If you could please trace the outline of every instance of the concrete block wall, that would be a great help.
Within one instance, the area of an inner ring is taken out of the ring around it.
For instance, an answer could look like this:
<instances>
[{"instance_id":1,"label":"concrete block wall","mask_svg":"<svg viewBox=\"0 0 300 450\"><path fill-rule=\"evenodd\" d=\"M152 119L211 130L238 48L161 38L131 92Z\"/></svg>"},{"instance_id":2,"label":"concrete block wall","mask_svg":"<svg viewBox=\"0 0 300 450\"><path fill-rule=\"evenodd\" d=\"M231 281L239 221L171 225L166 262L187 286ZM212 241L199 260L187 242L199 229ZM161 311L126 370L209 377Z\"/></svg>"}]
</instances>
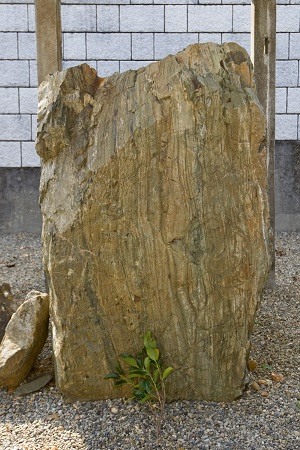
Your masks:
<instances>
[{"instance_id":1,"label":"concrete block wall","mask_svg":"<svg viewBox=\"0 0 300 450\"><path fill-rule=\"evenodd\" d=\"M36 166L40 164L39 159L35 153L34 144L37 104L36 49L35 38L34 7L33 2L20 1L16 2L0 1L0 8L0 167L17 167Z\"/></svg>"},{"instance_id":2,"label":"concrete block wall","mask_svg":"<svg viewBox=\"0 0 300 450\"><path fill-rule=\"evenodd\" d=\"M242 45L250 52L250 33L251 11L250 0L62 0L63 58L63 67L67 68L82 62L87 62L98 71L100 76L107 76L117 71L123 71L140 67L177 51L192 43L211 41L218 43L234 41ZM37 86L34 0L0 0L0 167L38 167L40 163L34 148L37 106ZM300 140L300 132L300 0L277 0L277 84L276 97L277 103L276 140Z\"/></svg>"}]
</instances>

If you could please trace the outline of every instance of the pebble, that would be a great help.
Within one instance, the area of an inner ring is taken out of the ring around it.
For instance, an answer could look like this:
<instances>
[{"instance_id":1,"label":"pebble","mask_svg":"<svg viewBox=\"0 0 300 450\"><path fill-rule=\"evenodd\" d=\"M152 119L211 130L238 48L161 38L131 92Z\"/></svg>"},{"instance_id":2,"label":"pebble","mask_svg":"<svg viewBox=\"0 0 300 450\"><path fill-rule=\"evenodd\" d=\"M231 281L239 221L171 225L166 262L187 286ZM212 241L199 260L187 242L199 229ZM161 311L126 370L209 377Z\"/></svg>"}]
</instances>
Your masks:
<instances>
[{"instance_id":1,"label":"pebble","mask_svg":"<svg viewBox=\"0 0 300 450\"><path fill-rule=\"evenodd\" d=\"M260 390L260 386L255 380L253 383L252 381L251 387L253 390L258 391Z\"/></svg>"},{"instance_id":2,"label":"pebble","mask_svg":"<svg viewBox=\"0 0 300 450\"><path fill-rule=\"evenodd\" d=\"M268 397L269 395L270 394L266 391L261 391L261 395L264 397Z\"/></svg>"},{"instance_id":3,"label":"pebble","mask_svg":"<svg viewBox=\"0 0 300 450\"><path fill-rule=\"evenodd\" d=\"M257 362L253 360L249 360L248 363L248 368L250 372L251 370L251 372L255 370L257 366Z\"/></svg>"},{"instance_id":4,"label":"pebble","mask_svg":"<svg viewBox=\"0 0 300 450\"><path fill-rule=\"evenodd\" d=\"M256 382L259 388L259 393L250 388L240 399L229 403L220 403L200 401L178 401L167 404L159 442L155 439L155 419L147 408L135 403L125 403L123 399L66 404L55 386L47 386L42 390L23 397L17 397L0 388L0 450L193 450L204 449L239 450L293 450L300 449L300 409L297 405L300 399L299 372L300 362L299 339L300 284L298 278L300 256L300 233L276 233L276 248L280 249L276 257L276 275L277 285L274 291L266 290L257 317L252 338L251 360L256 361L255 371L251 372L249 386ZM41 259L40 240L37 235L0 235L0 279L11 284L13 294L24 298L27 292L32 289L45 290ZM277 382L270 379L272 374L282 374L285 382ZM15 255L16 265L9 268L5 266L5 261L11 261L10 255ZM51 348L50 344L43 352L40 359L49 357Z\"/></svg>"},{"instance_id":5,"label":"pebble","mask_svg":"<svg viewBox=\"0 0 300 450\"><path fill-rule=\"evenodd\" d=\"M266 385L267 384L267 380L262 379L258 379L260 380L257 380L257 383L260 385Z\"/></svg>"},{"instance_id":6,"label":"pebble","mask_svg":"<svg viewBox=\"0 0 300 450\"><path fill-rule=\"evenodd\" d=\"M118 412L118 408L114 407L113 408L112 406L111 411L113 414L117 414Z\"/></svg>"},{"instance_id":7,"label":"pebble","mask_svg":"<svg viewBox=\"0 0 300 450\"><path fill-rule=\"evenodd\" d=\"M271 376L272 381L280 383L283 382L284 378L282 374L281 373L277 374L276 373L272 373Z\"/></svg>"}]
</instances>

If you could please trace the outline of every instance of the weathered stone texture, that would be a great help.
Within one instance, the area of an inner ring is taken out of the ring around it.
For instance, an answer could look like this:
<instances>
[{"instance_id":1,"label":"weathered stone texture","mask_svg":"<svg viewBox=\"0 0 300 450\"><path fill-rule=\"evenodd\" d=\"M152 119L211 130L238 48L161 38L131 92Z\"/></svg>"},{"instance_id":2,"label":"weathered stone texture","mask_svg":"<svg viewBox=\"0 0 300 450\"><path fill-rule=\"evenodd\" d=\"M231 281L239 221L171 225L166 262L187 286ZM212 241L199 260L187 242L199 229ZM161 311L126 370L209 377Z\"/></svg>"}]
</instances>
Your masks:
<instances>
[{"instance_id":1,"label":"weathered stone texture","mask_svg":"<svg viewBox=\"0 0 300 450\"><path fill-rule=\"evenodd\" d=\"M48 332L49 308L49 299L48 295L35 291L31 291L26 297L25 301L12 316L6 328L4 336L0 346L0 385L5 387L14 388L20 385L27 377L38 355L42 349L46 340Z\"/></svg>"},{"instance_id":2,"label":"weathered stone texture","mask_svg":"<svg viewBox=\"0 0 300 450\"><path fill-rule=\"evenodd\" d=\"M44 260L49 282L57 383L62 392L71 399L96 399L119 396L123 394L102 378L114 367L116 355L122 351L135 352L140 349L144 332L149 328L157 338L165 363L176 368L168 383L168 399L203 399L221 401L231 400L241 394L245 384L251 332L262 289L268 272L268 209L266 191L265 119L255 93L251 63L245 51L236 44L196 44L175 55L141 69L101 79L85 64L48 78L40 87L37 150L43 161L40 196L43 218Z\"/></svg>"}]
</instances>

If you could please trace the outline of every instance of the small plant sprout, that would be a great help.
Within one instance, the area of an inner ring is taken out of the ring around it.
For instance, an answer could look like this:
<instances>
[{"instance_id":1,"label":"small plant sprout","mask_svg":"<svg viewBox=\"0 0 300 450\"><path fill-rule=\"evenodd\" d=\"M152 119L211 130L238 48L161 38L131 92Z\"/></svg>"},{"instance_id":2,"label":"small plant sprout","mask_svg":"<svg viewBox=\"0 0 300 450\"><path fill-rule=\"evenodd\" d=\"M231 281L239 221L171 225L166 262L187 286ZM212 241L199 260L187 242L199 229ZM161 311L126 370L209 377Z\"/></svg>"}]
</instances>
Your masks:
<instances>
[{"instance_id":1,"label":"small plant sprout","mask_svg":"<svg viewBox=\"0 0 300 450\"><path fill-rule=\"evenodd\" d=\"M125 370L119 362L116 366L115 371L106 375L105 379L113 379L115 386L119 386L125 384L129 385L132 389L132 395L127 401L135 399L141 403L149 406L156 417L156 437L159 438L166 400L165 380L173 370L171 366L163 370L160 360L160 354L155 340L152 336L150 331L147 331L143 339L144 348L135 358L129 354L123 352L120 356L121 360L128 366Z\"/></svg>"},{"instance_id":2,"label":"small plant sprout","mask_svg":"<svg viewBox=\"0 0 300 450\"><path fill-rule=\"evenodd\" d=\"M263 369L272 371L273 369L273 367L267 363L264 363L262 366Z\"/></svg>"}]
</instances>

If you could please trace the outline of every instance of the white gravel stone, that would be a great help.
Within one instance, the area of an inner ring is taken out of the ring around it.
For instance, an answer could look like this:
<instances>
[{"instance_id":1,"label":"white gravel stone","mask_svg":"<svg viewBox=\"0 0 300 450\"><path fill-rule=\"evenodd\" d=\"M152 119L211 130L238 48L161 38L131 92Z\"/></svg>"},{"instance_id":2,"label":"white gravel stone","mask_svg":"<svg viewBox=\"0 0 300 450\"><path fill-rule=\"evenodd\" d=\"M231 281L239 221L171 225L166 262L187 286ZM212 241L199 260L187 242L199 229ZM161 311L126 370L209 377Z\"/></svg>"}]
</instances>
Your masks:
<instances>
[{"instance_id":1,"label":"white gravel stone","mask_svg":"<svg viewBox=\"0 0 300 450\"><path fill-rule=\"evenodd\" d=\"M249 388L242 397L231 403L177 401L167 405L160 440L156 443L154 419L147 408L121 400L113 400L66 404L55 386L49 385L39 392L21 398L0 389L0 450L57 450L119 450L149 450L182 449L186 450L209 449L231 450L235 449L252 450L274 449L279 450L294 450L300 448L300 408L298 404L300 397L300 336L299 332L300 288L300 233L278 233L276 239L276 290L265 292L253 333L252 359L257 361L257 367L250 375L250 383L263 379L270 380L272 372L284 374L284 382L264 385L263 389L269 393L268 398ZM11 284L13 295L23 298L30 289L45 290L41 262L41 249L39 237L30 235L0 235L0 279ZM42 370L51 356L51 343L50 339L38 361L36 371ZM5 262L15 257L15 267L7 267Z\"/></svg>"}]
</instances>

